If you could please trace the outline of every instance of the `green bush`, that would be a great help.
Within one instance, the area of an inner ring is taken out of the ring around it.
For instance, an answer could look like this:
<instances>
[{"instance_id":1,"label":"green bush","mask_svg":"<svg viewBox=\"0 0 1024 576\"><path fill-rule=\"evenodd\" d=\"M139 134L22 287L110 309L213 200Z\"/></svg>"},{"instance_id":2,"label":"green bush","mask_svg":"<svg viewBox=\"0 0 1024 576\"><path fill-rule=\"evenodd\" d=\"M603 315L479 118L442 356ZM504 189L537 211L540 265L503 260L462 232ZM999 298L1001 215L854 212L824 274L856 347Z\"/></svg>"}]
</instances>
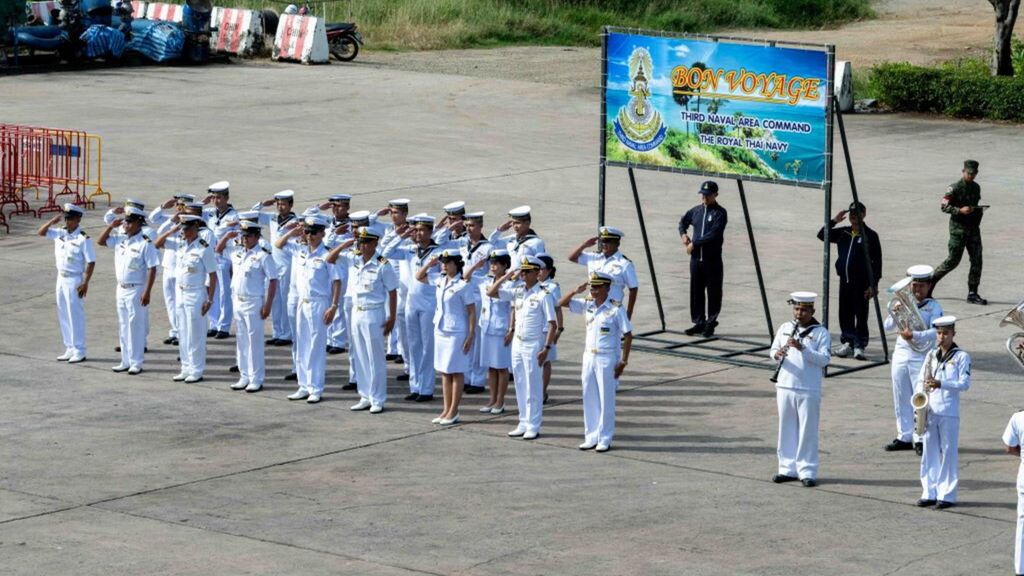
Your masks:
<instances>
[{"instance_id":1,"label":"green bush","mask_svg":"<svg viewBox=\"0 0 1024 576\"><path fill-rule=\"evenodd\" d=\"M998 120L1024 121L1024 77L991 77L985 63L978 60L962 60L948 63L938 68L927 68L904 63L886 63L874 66L871 73L870 89L884 104L896 111L941 113L950 116L964 118L984 118Z\"/></svg>"}]
</instances>

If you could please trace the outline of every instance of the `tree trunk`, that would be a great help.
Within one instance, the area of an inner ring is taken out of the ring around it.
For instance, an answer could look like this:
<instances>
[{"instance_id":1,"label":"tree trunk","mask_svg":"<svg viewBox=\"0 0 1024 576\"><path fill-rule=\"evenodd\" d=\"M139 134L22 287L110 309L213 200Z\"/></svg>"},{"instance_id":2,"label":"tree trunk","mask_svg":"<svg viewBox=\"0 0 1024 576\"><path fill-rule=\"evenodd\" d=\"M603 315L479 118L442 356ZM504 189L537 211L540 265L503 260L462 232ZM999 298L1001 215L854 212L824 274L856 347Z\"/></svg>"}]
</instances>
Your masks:
<instances>
[{"instance_id":1,"label":"tree trunk","mask_svg":"<svg viewBox=\"0 0 1024 576\"><path fill-rule=\"evenodd\" d=\"M995 36L993 58L991 66L992 74L996 76L1014 76L1012 60L1012 42L1014 25L1018 14L1021 0L989 0L995 10L996 32Z\"/></svg>"}]
</instances>

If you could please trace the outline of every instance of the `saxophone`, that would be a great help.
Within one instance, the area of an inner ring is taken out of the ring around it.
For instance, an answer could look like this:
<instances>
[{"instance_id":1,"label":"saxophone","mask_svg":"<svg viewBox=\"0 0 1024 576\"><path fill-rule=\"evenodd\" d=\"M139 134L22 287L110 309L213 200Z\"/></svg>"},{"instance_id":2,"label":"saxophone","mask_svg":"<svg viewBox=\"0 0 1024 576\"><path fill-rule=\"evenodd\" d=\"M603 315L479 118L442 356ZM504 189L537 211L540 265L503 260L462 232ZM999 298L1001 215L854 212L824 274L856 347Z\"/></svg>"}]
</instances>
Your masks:
<instances>
[{"instance_id":1,"label":"saxophone","mask_svg":"<svg viewBox=\"0 0 1024 576\"><path fill-rule=\"evenodd\" d=\"M911 402L914 412L914 433L919 437L923 436L927 428L927 418L928 414L929 398L927 385L933 378L931 361L933 353L930 353L925 359L925 370L924 377L922 381L922 391L917 392L911 397Z\"/></svg>"}]
</instances>

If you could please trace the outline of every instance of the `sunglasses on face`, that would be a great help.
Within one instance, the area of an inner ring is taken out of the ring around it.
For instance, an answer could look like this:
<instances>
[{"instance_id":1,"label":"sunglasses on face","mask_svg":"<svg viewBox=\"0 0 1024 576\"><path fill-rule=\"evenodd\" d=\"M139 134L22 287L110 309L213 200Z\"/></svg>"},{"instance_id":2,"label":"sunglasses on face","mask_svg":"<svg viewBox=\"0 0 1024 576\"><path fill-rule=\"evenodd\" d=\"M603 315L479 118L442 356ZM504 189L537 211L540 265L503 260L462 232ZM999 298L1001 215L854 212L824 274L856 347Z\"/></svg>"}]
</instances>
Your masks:
<instances>
[{"instance_id":1,"label":"sunglasses on face","mask_svg":"<svg viewBox=\"0 0 1024 576\"><path fill-rule=\"evenodd\" d=\"M306 235L315 235L323 231L321 230L316 228L306 227L303 233Z\"/></svg>"}]
</instances>

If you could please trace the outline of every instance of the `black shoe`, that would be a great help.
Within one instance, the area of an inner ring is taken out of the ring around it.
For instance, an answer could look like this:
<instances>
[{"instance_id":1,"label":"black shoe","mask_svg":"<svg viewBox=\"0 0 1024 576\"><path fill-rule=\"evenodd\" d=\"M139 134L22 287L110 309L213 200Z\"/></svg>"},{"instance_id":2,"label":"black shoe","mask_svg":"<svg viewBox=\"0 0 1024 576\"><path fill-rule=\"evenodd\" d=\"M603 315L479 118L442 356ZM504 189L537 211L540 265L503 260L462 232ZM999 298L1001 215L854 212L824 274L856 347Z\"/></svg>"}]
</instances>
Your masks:
<instances>
[{"instance_id":1,"label":"black shoe","mask_svg":"<svg viewBox=\"0 0 1024 576\"><path fill-rule=\"evenodd\" d=\"M293 372L283 377L283 380L288 381L297 381L297 374Z\"/></svg>"},{"instance_id":2,"label":"black shoe","mask_svg":"<svg viewBox=\"0 0 1024 576\"><path fill-rule=\"evenodd\" d=\"M357 383L355 382L348 382L348 383L342 386L341 389L347 391L356 390L357 388Z\"/></svg>"},{"instance_id":3,"label":"black shoe","mask_svg":"<svg viewBox=\"0 0 1024 576\"><path fill-rule=\"evenodd\" d=\"M915 449L912 442L908 442L897 439L895 439L885 446L884 450L889 452L896 451L903 451Z\"/></svg>"},{"instance_id":4,"label":"black shoe","mask_svg":"<svg viewBox=\"0 0 1024 576\"><path fill-rule=\"evenodd\" d=\"M709 338L713 336L715 332L715 329L718 323L716 322L711 322L706 324L704 329L702 332L702 337Z\"/></svg>"},{"instance_id":5,"label":"black shoe","mask_svg":"<svg viewBox=\"0 0 1024 576\"><path fill-rule=\"evenodd\" d=\"M170 340L172 340L171 343L172 345L177 346L179 345L179 339L176 337L175 337Z\"/></svg>"},{"instance_id":6,"label":"black shoe","mask_svg":"<svg viewBox=\"0 0 1024 576\"><path fill-rule=\"evenodd\" d=\"M386 354L386 361L393 361L400 357L399 355L395 354Z\"/></svg>"},{"instance_id":7,"label":"black shoe","mask_svg":"<svg viewBox=\"0 0 1024 576\"><path fill-rule=\"evenodd\" d=\"M776 474L771 478L772 482L777 483L782 483L791 482L799 480L799 478L791 476L780 474Z\"/></svg>"},{"instance_id":8,"label":"black shoe","mask_svg":"<svg viewBox=\"0 0 1024 576\"><path fill-rule=\"evenodd\" d=\"M967 302L969 303L981 305L986 305L988 304L987 300L983 298L976 292L970 292L967 297Z\"/></svg>"},{"instance_id":9,"label":"black shoe","mask_svg":"<svg viewBox=\"0 0 1024 576\"><path fill-rule=\"evenodd\" d=\"M690 328L684 330L684 334L689 336L693 336L703 332L705 329L705 323L699 323L694 325Z\"/></svg>"},{"instance_id":10,"label":"black shoe","mask_svg":"<svg viewBox=\"0 0 1024 576\"><path fill-rule=\"evenodd\" d=\"M927 507L931 506L936 505L936 500L932 499L922 499L917 500L916 505L919 507Z\"/></svg>"},{"instance_id":11,"label":"black shoe","mask_svg":"<svg viewBox=\"0 0 1024 576\"><path fill-rule=\"evenodd\" d=\"M549 395L548 393L544 393L542 404L547 404L549 400Z\"/></svg>"},{"instance_id":12,"label":"black shoe","mask_svg":"<svg viewBox=\"0 0 1024 576\"><path fill-rule=\"evenodd\" d=\"M229 372L232 373L237 373L239 372L239 368L238 365L234 365L229 368Z\"/></svg>"},{"instance_id":13,"label":"black shoe","mask_svg":"<svg viewBox=\"0 0 1024 576\"><path fill-rule=\"evenodd\" d=\"M464 393L472 395L475 394L479 394L485 391L485 388L476 386L466 385L464 387Z\"/></svg>"},{"instance_id":14,"label":"black shoe","mask_svg":"<svg viewBox=\"0 0 1024 576\"><path fill-rule=\"evenodd\" d=\"M334 355L338 354L342 352L342 350L340 347L332 346L327 346L326 349L327 354Z\"/></svg>"},{"instance_id":15,"label":"black shoe","mask_svg":"<svg viewBox=\"0 0 1024 576\"><path fill-rule=\"evenodd\" d=\"M215 334L214 338L218 340L221 340L229 338L230 334L228 332L224 331L219 331Z\"/></svg>"},{"instance_id":16,"label":"black shoe","mask_svg":"<svg viewBox=\"0 0 1024 576\"><path fill-rule=\"evenodd\" d=\"M408 381L410 377L409 376L409 375L403 373L396 377L397 382L398 381Z\"/></svg>"},{"instance_id":17,"label":"black shoe","mask_svg":"<svg viewBox=\"0 0 1024 576\"><path fill-rule=\"evenodd\" d=\"M170 337L163 339L163 344L168 345L169 345L173 344L174 338Z\"/></svg>"},{"instance_id":18,"label":"black shoe","mask_svg":"<svg viewBox=\"0 0 1024 576\"><path fill-rule=\"evenodd\" d=\"M801 479L801 482L804 487L809 487L807 488L819 486L818 485L818 483L815 479L811 478L803 478L805 479Z\"/></svg>"},{"instance_id":19,"label":"black shoe","mask_svg":"<svg viewBox=\"0 0 1024 576\"><path fill-rule=\"evenodd\" d=\"M407 395L406 395L404 399L404 400L412 402L418 401L419 397L420 397L418 393L411 393Z\"/></svg>"},{"instance_id":20,"label":"black shoe","mask_svg":"<svg viewBox=\"0 0 1024 576\"><path fill-rule=\"evenodd\" d=\"M433 399L433 395L418 395L417 399L414 401L419 402L431 402Z\"/></svg>"},{"instance_id":21,"label":"black shoe","mask_svg":"<svg viewBox=\"0 0 1024 576\"><path fill-rule=\"evenodd\" d=\"M278 345L279 340L275 338L271 338L266 340L265 341L265 345L274 346Z\"/></svg>"},{"instance_id":22,"label":"black shoe","mask_svg":"<svg viewBox=\"0 0 1024 576\"><path fill-rule=\"evenodd\" d=\"M209 329L207 333L207 337L215 337L217 333L217 331L213 329Z\"/></svg>"},{"instance_id":23,"label":"black shoe","mask_svg":"<svg viewBox=\"0 0 1024 576\"><path fill-rule=\"evenodd\" d=\"M921 442L915 442L913 446L915 452L917 456L922 456L923 454L923 443Z\"/></svg>"},{"instance_id":24,"label":"black shoe","mask_svg":"<svg viewBox=\"0 0 1024 576\"><path fill-rule=\"evenodd\" d=\"M401 365L405 364L404 359L400 356L398 356L394 361L395 364Z\"/></svg>"},{"instance_id":25,"label":"black shoe","mask_svg":"<svg viewBox=\"0 0 1024 576\"><path fill-rule=\"evenodd\" d=\"M114 349L115 352L121 352L121 346L117 345Z\"/></svg>"},{"instance_id":26,"label":"black shoe","mask_svg":"<svg viewBox=\"0 0 1024 576\"><path fill-rule=\"evenodd\" d=\"M278 339L274 345L277 346L289 346L293 345L291 340L282 339Z\"/></svg>"},{"instance_id":27,"label":"black shoe","mask_svg":"<svg viewBox=\"0 0 1024 576\"><path fill-rule=\"evenodd\" d=\"M939 500L936 504L935 508L938 509L947 509L952 507L956 504L952 502Z\"/></svg>"}]
</instances>

